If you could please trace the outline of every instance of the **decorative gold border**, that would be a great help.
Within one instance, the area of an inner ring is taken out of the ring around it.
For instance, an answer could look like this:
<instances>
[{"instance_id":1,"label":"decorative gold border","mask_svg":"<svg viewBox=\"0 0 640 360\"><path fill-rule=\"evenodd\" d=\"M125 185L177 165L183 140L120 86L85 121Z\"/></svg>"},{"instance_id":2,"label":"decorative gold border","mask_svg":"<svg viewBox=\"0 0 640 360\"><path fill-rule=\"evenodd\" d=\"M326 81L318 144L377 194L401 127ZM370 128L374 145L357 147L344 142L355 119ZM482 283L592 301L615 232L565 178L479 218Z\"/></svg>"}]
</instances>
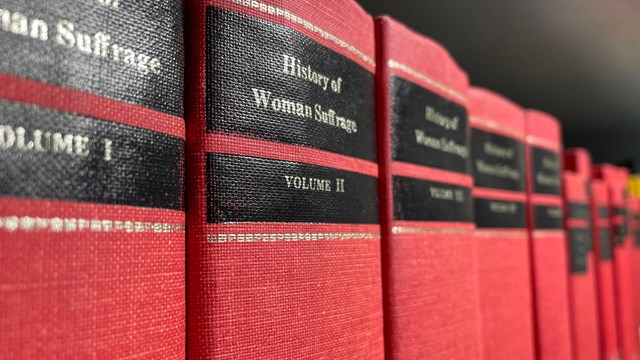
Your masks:
<instances>
[{"instance_id":1,"label":"decorative gold border","mask_svg":"<svg viewBox=\"0 0 640 360\"><path fill-rule=\"evenodd\" d=\"M517 138L522 139L525 137L524 131L519 131L516 129L504 125L497 122L493 120L483 118L475 116L469 116L470 121L473 126L473 123L478 123L492 129L496 129L508 133Z\"/></svg>"},{"instance_id":2,"label":"decorative gold border","mask_svg":"<svg viewBox=\"0 0 640 360\"><path fill-rule=\"evenodd\" d=\"M475 230L471 229L449 228L434 229L432 228L415 227L395 226L391 229L393 234L473 234Z\"/></svg>"},{"instance_id":3,"label":"decorative gold border","mask_svg":"<svg viewBox=\"0 0 640 360\"><path fill-rule=\"evenodd\" d=\"M406 73L422 80L436 88L437 88L456 98L466 104L467 100L462 94L446 86L426 75L419 72L404 64L392 59L390 59L387 64L389 68L400 70Z\"/></svg>"},{"instance_id":4,"label":"decorative gold border","mask_svg":"<svg viewBox=\"0 0 640 360\"><path fill-rule=\"evenodd\" d=\"M373 240L380 239L380 233L374 232L361 232L357 233L235 233L213 234L207 234L206 239L207 243L239 243L268 242L287 242L310 241L327 241L350 240Z\"/></svg>"},{"instance_id":5,"label":"decorative gold border","mask_svg":"<svg viewBox=\"0 0 640 360\"><path fill-rule=\"evenodd\" d=\"M557 152L561 151L559 144L550 141L546 139L544 139L531 135L527 135L525 139L525 142L531 145L539 145L553 150Z\"/></svg>"},{"instance_id":6,"label":"decorative gold border","mask_svg":"<svg viewBox=\"0 0 640 360\"><path fill-rule=\"evenodd\" d=\"M248 8L252 8L266 14L273 15L283 18L290 22L299 24L304 26L305 28L318 34L322 37L351 52L372 66L376 65L375 61L351 44L341 39L296 14L295 14L288 10L254 0L225 0L229 2Z\"/></svg>"},{"instance_id":7,"label":"decorative gold border","mask_svg":"<svg viewBox=\"0 0 640 360\"><path fill-rule=\"evenodd\" d=\"M525 238L529 236L527 229L516 230L512 229L496 230L495 229L491 230L476 229L475 236L484 237L520 237Z\"/></svg>"},{"instance_id":8,"label":"decorative gold border","mask_svg":"<svg viewBox=\"0 0 640 360\"><path fill-rule=\"evenodd\" d=\"M0 231L15 232L19 231L26 232L41 231L64 232L100 232L109 233L114 232L137 233L149 232L156 233L185 233L185 225L176 223L148 222L128 221L101 219L63 218L56 217L50 218L22 216L24 217L12 216L0 217Z\"/></svg>"},{"instance_id":9,"label":"decorative gold border","mask_svg":"<svg viewBox=\"0 0 640 360\"><path fill-rule=\"evenodd\" d=\"M533 229L531 232L533 237L546 236L561 236L565 234L565 230L561 229Z\"/></svg>"}]
</instances>

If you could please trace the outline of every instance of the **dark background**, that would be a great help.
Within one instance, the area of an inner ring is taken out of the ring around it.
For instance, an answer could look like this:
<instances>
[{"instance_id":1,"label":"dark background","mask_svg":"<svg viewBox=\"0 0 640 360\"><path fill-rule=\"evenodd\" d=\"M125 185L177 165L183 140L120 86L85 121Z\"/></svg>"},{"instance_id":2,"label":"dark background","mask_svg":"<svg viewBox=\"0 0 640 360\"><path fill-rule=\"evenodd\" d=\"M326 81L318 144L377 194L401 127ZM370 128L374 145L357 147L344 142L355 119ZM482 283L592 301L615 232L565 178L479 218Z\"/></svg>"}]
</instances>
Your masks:
<instances>
[{"instance_id":1,"label":"dark background","mask_svg":"<svg viewBox=\"0 0 640 360\"><path fill-rule=\"evenodd\" d=\"M566 147L581 146L588 148L596 162L611 162L631 167L633 171L640 172L640 53L640 1L636 0L421 0L357 0L372 15L388 14L446 46L459 63L469 74L472 84L488 88L498 92L527 108L536 108L554 115L562 121Z\"/></svg>"}]
</instances>

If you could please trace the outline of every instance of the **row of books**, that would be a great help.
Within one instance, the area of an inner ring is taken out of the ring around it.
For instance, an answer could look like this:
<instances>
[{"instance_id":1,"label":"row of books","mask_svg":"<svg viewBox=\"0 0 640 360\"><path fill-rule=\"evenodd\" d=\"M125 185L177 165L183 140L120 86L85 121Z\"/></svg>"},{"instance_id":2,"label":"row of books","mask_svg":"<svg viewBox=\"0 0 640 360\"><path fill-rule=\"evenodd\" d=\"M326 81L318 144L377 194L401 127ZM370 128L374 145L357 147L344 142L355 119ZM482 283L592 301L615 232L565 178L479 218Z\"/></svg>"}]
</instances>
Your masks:
<instances>
[{"instance_id":1,"label":"row of books","mask_svg":"<svg viewBox=\"0 0 640 360\"><path fill-rule=\"evenodd\" d=\"M351 0L300 1L286 0L159 0L1 0L0 9L0 145L0 358L327 359L619 359L638 360L640 344L640 200L627 196L628 171L610 164L592 165L586 149L563 150L559 121L544 112L524 109L490 90L474 87L443 46L386 16L375 20Z\"/></svg>"}]
</instances>

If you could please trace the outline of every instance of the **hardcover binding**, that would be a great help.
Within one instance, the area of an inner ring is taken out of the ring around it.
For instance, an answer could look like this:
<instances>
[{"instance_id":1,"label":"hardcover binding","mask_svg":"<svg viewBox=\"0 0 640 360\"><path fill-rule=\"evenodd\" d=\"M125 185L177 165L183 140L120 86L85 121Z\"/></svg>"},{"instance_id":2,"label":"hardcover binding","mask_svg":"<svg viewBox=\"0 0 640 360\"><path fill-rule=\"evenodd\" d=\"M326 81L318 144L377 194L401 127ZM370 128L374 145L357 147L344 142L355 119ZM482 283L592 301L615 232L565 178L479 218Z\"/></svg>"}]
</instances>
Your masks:
<instances>
[{"instance_id":1,"label":"hardcover binding","mask_svg":"<svg viewBox=\"0 0 640 360\"><path fill-rule=\"evenodd\" d=\"M629 230L633 244L631 252L632 254L632 283L634 306L635 321L636 335L637 333L639 344L640 342L640 262L640 201L632 192L627 202L628 203L627 207L629 212ZM633 174L632 178L636 176Z\"/></svg>"},{"instance_id":2,"label":"hardcover binding","mask_svg":"<svg viewBox=\"0 0 640 360\"><path fill-rule=\"evenodd\" d=\"M597 270L594 257L594 243L592 239L592 224L590 207L591 187L590 183L591 175L591 161L590 154L584 149L570 149L565 151L565 170L563 174L563 191L565 202L565 225L569 250L569 294L571 321L573 353L573 358L577 360L584 359L600 359L599 336L597 313L598 311L595 286L596 285L595 274Z\"/></svg>"},{"instance_id":3,"label":"hardcover binding","mask_svg":"<svg viewBox=\"0 0 640 360\"><path fill-rule=\"evenodd\" d=\"M374 102L374 31L372 18L351 0L316 2L299 1L191 0L187 1L188 25L187 123L189 172L188 215L188 357L194 359L283 358L383 358L380 242Z\"/></svg>"},{"instance_id":4,"label":"hardcover binding","mask_svg":"<svg viewBox=\"0 0 640 360\"><path fill-rule=\"evenodd\" d=\"M638 358L638 338L635 320L632 281L633 276L632 261L633 242L628 229L629 222L628 217L626 188L629 175L628 170L608 164L594 166L594 177L603 180L607 183L609 197L611 229L612 237L614 276L618 343L622 360L632 360Z\"/></svg>"},{"instance_id":5,"label":"hardcover binding","mask_svg":"<svg viewBox=\"0 0 640 360\"><path fill-rule=\"evenodd\" d=\"M549 229L539 223L538 211L547 211L562 206L562 194L560 170L562 161L560 154L562 148L561 139L561 129L557 120L549 115L535 110L528 110L526 114L526 133L528 173L527 179L530 207L528 222L530 230L530 238L536 336L538 358L543 360L572 358L569 312L568 283L567 272L569 267L566 240L561 221L554 224L553 228Z\"/></svg>"},{"instance_id":6,"label":"hardcover binding","mask_svg":"<svg viewBox=\"0 0 640 360\"><path fill-rule=\"evenodd\" d=\"M469 148L467 110L467 77L441 45L413 32L403 25L388 17L376 19L378 77L377 82L378 141L381 172L381 210L383 238L382 250L384 286L386 359L428 358L433 359L480 359L477 292L476 247L473 238L473 218L470 189L473 181L469 173Z\"/></svg>"},{"instance_id":7,"label":"hardcover binding","mask_svg":"<svg viewBox=\"0 0 640 360\"><path fill-rule=\"evenodd\" d=\"M606 360L616 360L620 358L618 347L614 280L611 230L610 221L610 212L608 188L605 182L601 180L591 180L592 191L591 204L592 220L592 234L595 257L598 307L601 357Z\"/></svg>"},{"instance_id":8,"label":"hardcover binding","mask_svg":"<svg viewBox=\"0 0 640 360\"><path fill-rule=\"evenodd\" d=\"M633 241L633 272L634 276L633 280L636 326L640 343L640 175L634 174L629 176L628 189L629 193L632 198L630 201L630 207L633 211L630 215L630 225Z\"/></svg>"},{"instance_id":9,"label":"hardcover binding","mask_svg":"<svg viewBox=\"0 0 640 360\"><path fill-rule=\"evenodd\" d=\"M530 253L526 223L525 150L525 125L523 112L518 106L496 94L484 89L472 88L469 93L472 154L472 170L474 177L473 195L477 229L475 234L478 250L479 289L483 359L535 359L533 324L530 261Z\"/></svg>"},{"instance_id":10,"label":"hardcover binding","mask_svg":"<svg viewBox=\"0 0 640 360\"><path fill-rule=\"evenodd\" d=\"M182 3L174 0L143 0L135 2L8 0L1 5L0 52L0 244L0 358L122 358L147 357L180 359L185 356L184 152Z\"/></svg>"}]
</instances>

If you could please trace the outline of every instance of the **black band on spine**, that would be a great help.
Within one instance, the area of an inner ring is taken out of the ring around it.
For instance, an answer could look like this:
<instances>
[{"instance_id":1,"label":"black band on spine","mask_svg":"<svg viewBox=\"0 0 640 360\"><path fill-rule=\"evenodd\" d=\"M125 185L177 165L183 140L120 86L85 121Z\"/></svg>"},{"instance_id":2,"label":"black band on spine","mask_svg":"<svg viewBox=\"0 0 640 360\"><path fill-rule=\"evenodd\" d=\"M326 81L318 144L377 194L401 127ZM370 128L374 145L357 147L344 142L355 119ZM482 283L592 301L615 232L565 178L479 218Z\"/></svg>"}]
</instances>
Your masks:
<instances>
[{"instance_id":1,"label":"black band on spine","mask_svg":"<svg viewBox=\"0 0 640 360\"><path fill-rule=\"evenodd\" d=\"M287 144L299 145L376 162L376 148L374 90L374 75L354 61L326 47L303 34L285 26L229 10L210 6L207 10L206 77L206 123L208 131Z\"/></svg>"},{"instance_id":2,"label":"black band on spine","mask_svg":"<svg viewBox=\"0 0 640 360\"><path fill-rule=\"evenodd\" d=\"M37 199L50 199L118 205L125 205L178 210L184 210L184 140L165 134L139 128L73 114L40 108L36 106L0 100L0 185L0 195Z\"/></svg>"},{"instance_id":3,"label":"black band on spine","mask_svg":"<svg viewBox=\"0 0 640 360\"><path fill-rule=\"evenodd\" d=\"M252 222L332 223L359 224L378 224L377 177L310 164L228 154L208 153L207 158L207 217L209 223Z\"/></svg>"},{"instance_id":4,"label":"black band on spine","mask_svg":"<svg viewBox=\"0 0 640 360\"><path fill-rule=\"evenodd\" d=\"M2 22L0 35L0 72L138 105L179 117L183 115L183 76L184 65L183 6L180 0L147 0L103 2L93 1L4 0L0 6Z\"/></svg>"},{"instance_id":5,"label":"black band on spine","mask_svg":"<svg viewBox=\"0 0 640 360\"><path fill-rule=\"evenodd\" d=\"M469 187L406 177L393 176L394 220L433 221L462 222L473 222L471 191Z\"/></svg>"}]
</instances>

